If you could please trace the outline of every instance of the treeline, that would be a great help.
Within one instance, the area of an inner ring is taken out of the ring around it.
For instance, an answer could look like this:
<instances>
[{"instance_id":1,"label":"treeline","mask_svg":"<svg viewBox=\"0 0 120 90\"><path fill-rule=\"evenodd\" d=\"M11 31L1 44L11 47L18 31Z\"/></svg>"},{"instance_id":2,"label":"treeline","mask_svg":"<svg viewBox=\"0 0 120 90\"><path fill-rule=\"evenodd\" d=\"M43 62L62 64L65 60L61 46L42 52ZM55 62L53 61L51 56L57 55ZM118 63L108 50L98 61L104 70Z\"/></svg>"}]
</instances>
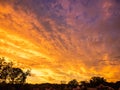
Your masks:
<instances>
[{"instance_id":1,"label":"treeline","mask_svg":"<svg viewBox=\"0 0 120 90\"><path fill-rule=\"evenodd\" d=\"M69 81L67 85L74 88L74 87L81 86L79 87L89 88L93 88L104 87L108 88L109 87L113 88L114 90L118 90L119 89L120 90L120 81L112 82L107 82L107 80L103 77L98 77L100 76L96 77L90 77L92 78L88 81L82 81L78 82L78 81L74 79L74 80ZM110 90L108 89L101 89L104 90ZM87 90L86 88L85 90ZM101 90L100 88L99 90Z\"/></svg>"},{"instance_id":2,"label":"treeline","mask_svg":"<svg viewBox=\"0 0 120 90\"><path fill-rule=\"evenodd\" d=\"M1 83L0 86L0 90L120 90L120 80L119 82L113 83L108 83L108 81L105 85L101 85L101 84L97 86L93 87L90 86L90 84L86 84L84 87L82 84L78 85L64 84L52 84L48 83L40 84L5 84ZM101 87L100 89L98 88Z\"/></svg>"},{"instance_id":3,"label":"treeline","mask_svg":"<svg viewBox=\"0 0 120 90\"><path fill-rule=\"evenodd\" d=\"M30 70L24 71L20 68L14 67L12 62L5 62L7 61L3 58L0 58L0 90L120 90L120 81L117 81L113 83L114 82L107 82L107 80L103 77L93 77L88 81L81 81L79 82L75 79L72 80L67 83L67 84L62 82L61 84L52 84L48 83L40 84L27 84L26 81L28 75L30 75ZM94 89L91 89L92 88Z\"/></svg>"}]
</instances>

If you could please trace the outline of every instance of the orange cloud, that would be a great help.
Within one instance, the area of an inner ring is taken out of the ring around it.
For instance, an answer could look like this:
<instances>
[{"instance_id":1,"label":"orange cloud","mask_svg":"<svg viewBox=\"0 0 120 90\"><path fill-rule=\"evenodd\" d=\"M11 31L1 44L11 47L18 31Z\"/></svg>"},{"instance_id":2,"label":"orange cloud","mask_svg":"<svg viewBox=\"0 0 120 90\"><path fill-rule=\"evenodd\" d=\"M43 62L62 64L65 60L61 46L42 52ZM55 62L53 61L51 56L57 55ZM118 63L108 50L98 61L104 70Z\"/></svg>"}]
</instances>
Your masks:
<instances>
[{"instance_id":1,"label":"orange cloud","mask_svg":"<svg viewBox=\"0 0 120 90\"><path fill-rule=\"evenodd\" d=\"M31 83L38 83L49 82L58 83L62 80L68 81L75 78L75 79L82 80L86 80L93 76L98 75L103 76L111 81L114 81L120 79L119 75L118 77L120 67L118 66L120 65L115 63L119 61L117 59L114 63L114 58L110 56L111 54L109 50L108 48L107 50L107 44L106 39L110 36L103 35L106 37L102 39L102 35L99 34L99 31L95 31L94 29L101 29L100 25L95 27L94 28L86 25L86 24L80 26L76 24L76 21L74 21L74 11L70 14L69 12L67 15L66 22L69 26L73 24L70 23L74 23L73 26L69 27L64 25L59 25L54 19L47 17L40 17L38 18L36 14L29 11L29 10L25 12L21 5L17 7L17 11L14 7L14 4L10 4L4 3L5 4L0 4L0 57L5 57L9 59L9 60L13 60L16 63L18 63L18 66L24 68L24 69L29 68L33 69L32 70L32 77L29 77L27 81ZM66 7L62 4L66 10L69 6L69 3ZM76 30L76 28L79 28L80 30ZM115 66L111 65L113 64L117 64ZM91 16L94 14L92 12ZM75 14L78 15L78 13ZM76 31L73 30L75 29Z\"/></svg>"}]
</instances>

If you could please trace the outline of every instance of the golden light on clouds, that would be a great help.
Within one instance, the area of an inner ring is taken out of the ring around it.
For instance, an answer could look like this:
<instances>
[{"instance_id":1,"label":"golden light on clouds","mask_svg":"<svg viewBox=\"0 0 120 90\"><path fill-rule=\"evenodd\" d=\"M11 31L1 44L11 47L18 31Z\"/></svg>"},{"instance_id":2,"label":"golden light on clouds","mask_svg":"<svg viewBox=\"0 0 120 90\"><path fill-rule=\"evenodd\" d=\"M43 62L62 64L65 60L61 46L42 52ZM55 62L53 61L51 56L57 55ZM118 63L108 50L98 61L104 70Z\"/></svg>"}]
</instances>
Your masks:
<instances>
[{"instance_id":1,"label":"golden light on clouds","mask_svg":"<svg viewBox=\"0 0 120 90\"><path fill-rule=\"evenodd\" d=\"M81 14L87 9L82 6L80 11L78 10L79 4L76 4L76 8L74 5L71 11L65 13L64 9L58 12L54 8L56 4L50 4L52 9L55 11L55 15L57 15L60 17L54 16L53 18L53 13L46 16L47 12L45 8L40 11L36 8L41 8L43 3L40 3L39 7L35 8L36 11L29 9L30 3L32 0L28 3L28 7L24 7L27 1L21 2L18 6L14 5L16 1L13 0L14 4L10 1L6 1L0 0L1 4L0 5L0 57L4 57L10 60L13 60L13 62L18 63L18 66L24 68L30 68L32 76L27 78L29 83L41 83L46 82L59 83L63 80L68 81L72 79L82 80L86 80L93 76L103 76L110 81L120 80L119 71L120 68L119 63L119 51L116 50L119 48L120 41L119 41L118 37L114 39L111 34L113 27L115 27L117 33L117 28L120 28L116 24L110 27L106 27L101 23L108 25L108 23L103 21L106 19L101 19L102 16L98 18L98 22L94 20L95 23L98 23L93 27L93 22L88 19L93 18L93 16L97 11L92 7L93 10L91 16L83 15ZM70 3L66 2L67 6L64 5L62 0L58 2L66 11L70 7ZM114 6L109 2L105 2L107 3L102 4L104 8L108 9L109 7ZM120 22L115 20L112 21L115 23ZM106 21L111 15L107 16ZM114 43L113 46L109 44ZM103 13L107 14L107 11ZM65 22L62 22L62 18L63 20ZM81 16L79 17L79 13ZM106 31L103 30L106 29Z\"/></svg>"}]
</instances>

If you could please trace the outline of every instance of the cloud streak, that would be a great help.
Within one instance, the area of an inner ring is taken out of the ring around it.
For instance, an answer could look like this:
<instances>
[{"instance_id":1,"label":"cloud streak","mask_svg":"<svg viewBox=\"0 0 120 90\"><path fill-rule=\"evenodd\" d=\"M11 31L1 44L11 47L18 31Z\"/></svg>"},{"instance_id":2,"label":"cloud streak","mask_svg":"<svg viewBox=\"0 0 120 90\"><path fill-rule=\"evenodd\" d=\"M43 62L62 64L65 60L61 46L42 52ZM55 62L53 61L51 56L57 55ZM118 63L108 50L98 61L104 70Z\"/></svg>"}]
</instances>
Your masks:
<instances>
[{"instance_id":1,"label":"cloud streak","mask_svg":"<svg viewBox=\"0 0 120 90\"><path fill-rule=\"evenodd\" d=\"M25 68L32 68L32 77L28 77L28 82L32 83L47 82L60 83L61 79L62 80L68 81L72 79L85 80L89 79L92 76L97 76L95 75L103 76L110 81L120 80L119 73L120 68L119 63L120 61L119 57L120 49L119 43L120 45L120 39L119 33L120 25L119 27L120 19L119 21L120 14L118 9L120 8L118 3L114 0L110 0L105 2L102 0L95 1L95 0L91 1L85 0L53 0L52 1L46 0L35 0L37 1L29 0L22 1L20 0L5 0L7 1L0 0L0 57L4 56L9 59L20 64L18 66Z\"/></svg>"}]
</instances>

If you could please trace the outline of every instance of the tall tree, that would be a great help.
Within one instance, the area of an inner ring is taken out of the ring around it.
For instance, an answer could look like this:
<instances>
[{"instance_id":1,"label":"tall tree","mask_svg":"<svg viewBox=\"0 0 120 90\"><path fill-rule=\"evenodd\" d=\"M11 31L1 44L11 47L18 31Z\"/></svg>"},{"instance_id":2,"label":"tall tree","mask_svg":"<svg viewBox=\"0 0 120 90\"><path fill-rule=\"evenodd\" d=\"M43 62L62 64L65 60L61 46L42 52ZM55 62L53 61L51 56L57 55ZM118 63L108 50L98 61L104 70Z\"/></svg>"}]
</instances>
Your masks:
<instances>
[{"instance_id":1,"label":"tall tree","mask_svg":"<svg viewBox=\"0 0 120 90\"><path fill-rule=\"evenodd\" d=\"M27 76L30 75L30 70L27 70L25 73L22 69L14 67L13 68L13 63L11 62L6 62L4 58L0 58L0 82L3 83L3 82L6 83L17 84L21 84L25 83Z\"/></svg>"}]
</instances>

